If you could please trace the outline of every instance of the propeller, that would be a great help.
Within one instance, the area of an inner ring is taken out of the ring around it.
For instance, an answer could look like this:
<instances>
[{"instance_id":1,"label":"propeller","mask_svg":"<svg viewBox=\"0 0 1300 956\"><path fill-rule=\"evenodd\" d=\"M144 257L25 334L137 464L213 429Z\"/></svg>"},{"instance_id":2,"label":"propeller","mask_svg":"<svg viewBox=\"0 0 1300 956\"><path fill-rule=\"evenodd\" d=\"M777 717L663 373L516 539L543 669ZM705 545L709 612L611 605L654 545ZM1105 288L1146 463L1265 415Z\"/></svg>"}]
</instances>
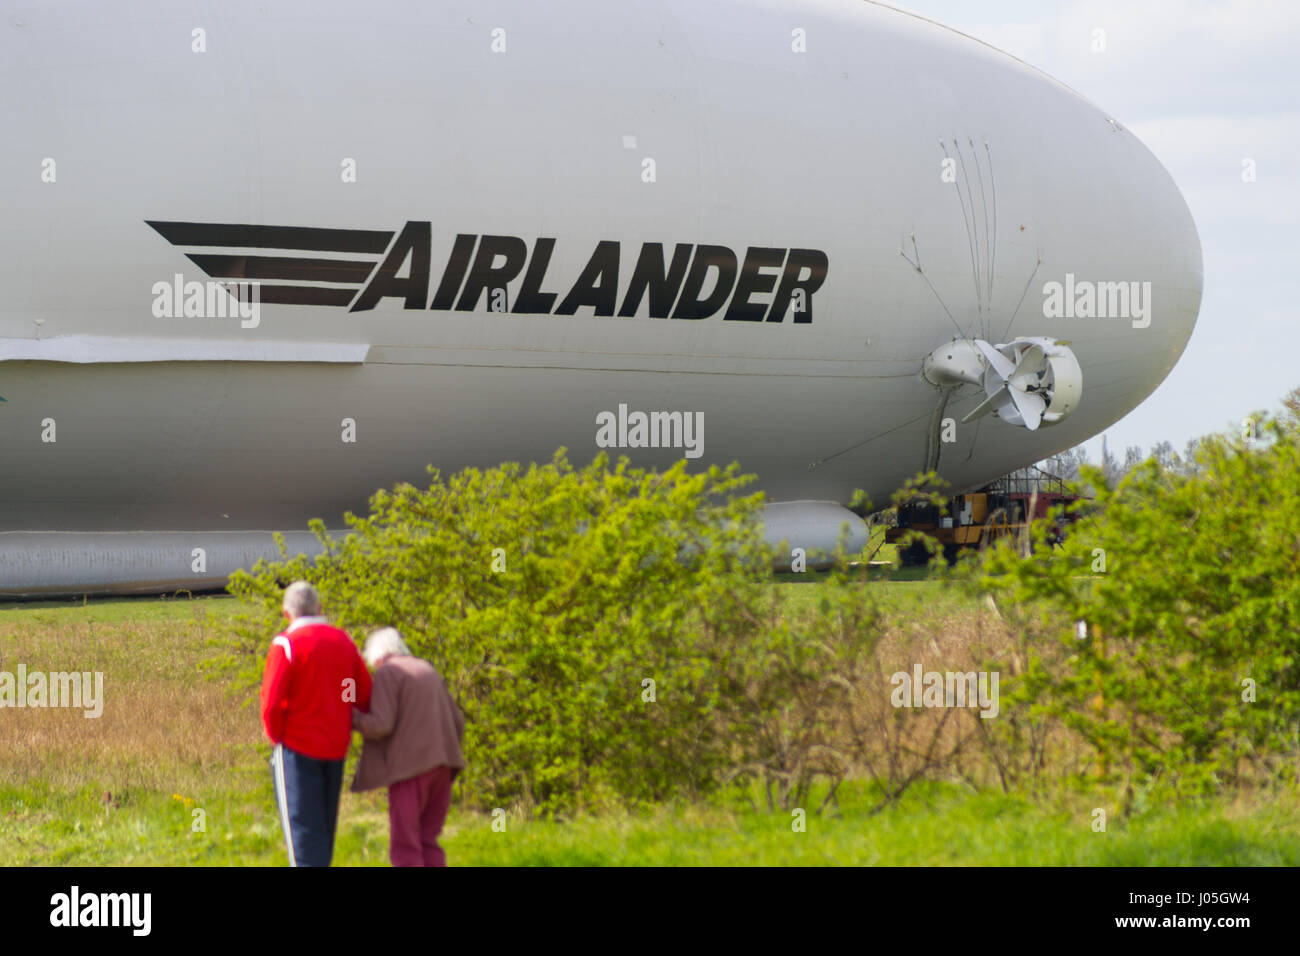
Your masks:
<instances>
[{"instance_id":1,"label":"propeller","mask_svg":"<svg viewBox=\"0 0 1300 956\"><path fill-rule=\"evenodd\" d=\"M1031 431L1038 429L1048 408L1048 401L1042 393L1044 389L1044 376L1050 369L1048 356L1039 343L1015 343L1001 347L1011 349L1015 361L984 340L975 340L975 345L988 363L988 370L983 381L987 396L984 401L963 418L963 424L996 410L1000 417L1014 424L1022 424Z\"/></svg>"},{"instance_id":2,"label":"propeller","mask_svg":"<svg viewBox=\"0 0 1300 956\"><path fill-rule=\"evenodd\" d=\"M992 412L1004 421L1035 431L1041 426L1055 424L1068 417L1077 406L1082 394L1082 370L1069 342L1049 337L1020 337L1009 343L993 345L981 339L955 339L933 350L922 362L922 376L928 383L945 392L966 385L979 385L985 390L986 398L961 420L966 423Z\"/></svg>"}]
</instances>

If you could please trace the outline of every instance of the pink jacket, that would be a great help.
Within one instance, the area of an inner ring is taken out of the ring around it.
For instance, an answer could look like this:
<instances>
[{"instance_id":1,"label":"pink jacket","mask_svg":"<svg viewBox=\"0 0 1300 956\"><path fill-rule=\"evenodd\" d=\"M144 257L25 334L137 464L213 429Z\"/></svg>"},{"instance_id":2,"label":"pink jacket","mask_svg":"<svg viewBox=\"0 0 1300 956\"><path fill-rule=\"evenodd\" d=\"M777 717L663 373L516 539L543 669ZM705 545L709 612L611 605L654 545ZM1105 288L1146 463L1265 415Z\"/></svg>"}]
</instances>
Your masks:
<instances>
[{"instance_id":1,"label":"pink jacket","mask_svg":"<svg viewBox=\"0 0 1300 956\"><path fill-rule=\"evenodd\" d=\"M361 791L383 787L414 777L440 766L453 768L453 777L466 765L459 745L464 729L464 719L448 691L442 678L429 662L413 656L401 655L385 659L374 672L368 713L354 708L353 725L365 738L352 790Z\"/></svg>"}]
</instances>

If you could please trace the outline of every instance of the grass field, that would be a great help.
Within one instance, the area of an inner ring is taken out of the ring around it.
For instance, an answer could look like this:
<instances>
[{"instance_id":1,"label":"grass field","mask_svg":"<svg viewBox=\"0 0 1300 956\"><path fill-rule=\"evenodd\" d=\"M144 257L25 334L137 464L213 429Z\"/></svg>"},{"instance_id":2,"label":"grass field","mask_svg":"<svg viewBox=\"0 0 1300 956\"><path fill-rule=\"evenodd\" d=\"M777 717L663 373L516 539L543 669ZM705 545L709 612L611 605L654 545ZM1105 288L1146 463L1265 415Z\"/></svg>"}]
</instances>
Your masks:
<instances>
[{"instance_id":1,"label":"grass field","mask_svg":"<svg viewBox=\"0 0 1300 956\"><path fill-rule=\"evenodd\" d=\"M274 809L267 757L253 698L199 672L207 638L227 627L237 605L229 597L0 605L0 669L102 671L106 698L102 717L88 720L79 711L55 709L0 710L0 865L285 865L286 856ZM615 813L560 823L507 817L504 833L493 830L489 816L452 807L443 841L454 865L676 864L1020 865L1300 865L1300 810L1295 801L1154 810L1093 833L1089 805L1073 800L1037 803L940 784L913 789L898 805L872 816L873 788L861 782L841 789L838 808L808 816L805 832L794 832L790 814L756 809L736 794L704 805L663 807L645 814ZM386 798L382 792L354 796L344 788L335 865L387 864ZM881 582L881 601L891 612L941 621L962 612L964 600L930 581ZM812 583L781 585L784 601L816 600Z\"/></svg>"}]
</instances>

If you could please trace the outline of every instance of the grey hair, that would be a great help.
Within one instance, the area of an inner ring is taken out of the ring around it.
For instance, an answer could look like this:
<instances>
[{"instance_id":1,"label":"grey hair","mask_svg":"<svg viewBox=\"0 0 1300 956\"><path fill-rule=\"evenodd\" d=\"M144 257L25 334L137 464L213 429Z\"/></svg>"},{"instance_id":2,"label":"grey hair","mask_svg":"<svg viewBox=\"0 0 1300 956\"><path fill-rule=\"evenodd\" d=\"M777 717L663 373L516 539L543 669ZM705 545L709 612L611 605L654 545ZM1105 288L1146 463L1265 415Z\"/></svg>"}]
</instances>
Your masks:
<instances>
[{"instance_id":1,"label":"grey hair","mask_svg":"<svg viewBox=\"0 0 1300 956\"><path fill-rule=\"evenodd\" d=\"M385 627L371 633L366 640L363 655L368 665L373 668L383 659L390 656L410 655L411 651L395 628Z\"/></svg>"},{"instance_id":2,"label":"grey hair","mask_svg":"<svg viewBox=\"0 0 1300 956\"><path fill-rule=\"evenodd\" d=\"M304 581L296 581L289 585L284 592L282 607L294 618L319 615L321 611L321 602L317 591L312 585Z\"/></svg>"}]
</instances>

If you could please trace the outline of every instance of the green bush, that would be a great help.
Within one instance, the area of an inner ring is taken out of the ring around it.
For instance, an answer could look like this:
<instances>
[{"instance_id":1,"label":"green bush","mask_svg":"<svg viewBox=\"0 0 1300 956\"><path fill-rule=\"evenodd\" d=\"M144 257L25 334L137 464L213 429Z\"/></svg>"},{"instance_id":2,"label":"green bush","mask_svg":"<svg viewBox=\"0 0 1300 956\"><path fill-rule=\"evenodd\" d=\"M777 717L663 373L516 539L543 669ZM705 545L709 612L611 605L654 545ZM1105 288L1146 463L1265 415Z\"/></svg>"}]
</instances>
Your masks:
<instances>
[{"instance_id":1,"label":"green bush","mask_svg":"<svg viewBox=\"0 0 1300 956\"><path fill-rule=\"evenodd\" d=\"M979 586L992 592L1033 647L1024 671L1007 691L1012 701L1037 714L1051 713L1093 752L1092 776L1120 783L1126 805L1137 795L1211 793L1238 786L1269 786L1295 782L1300 721L1300 425L1299 391L1287 400L1288 413L1271 422L1261 415L1260 437L1212 436L1199 443L1192 467L1172 471L1149 459L1111 488L1096 468L1084 473L1098 497L1058 549L1045 546L1040 527L1035 552L1026 558L1008 546L993 550L976 572ZM1078 638L1078 622L1085 622L1086 637Z\"/></svg>"},{"instance_id":2,"label":"green bush","mask_svg":"<svg viewBox=\"0 0 1300 956\"><path fill-rule=\"evenodd\" d=\"M625 459L612 466L603 455L583 469L573 469L561 453L548 465L464 470L445 480L433 469L427 490L405 485L373 495L369 517L347 516L349 534L332 539L318 521L312 525L327 552L313 561L301 556L258 565L233 577L230 590L261 609L241 622L224 658L251 679L259 672L269 637L279 629L280 588L299 577L317 585L330 617L357 637L377 626L397 625L415 653L435 663L466 714L469 761L461 796L478 807L517 806L545 813L574 811L613 801L633 803L701 793L718 785L746 738L746 694L776 632L766 632L759 610L770 563L757 519L762 495L740 495L747 480L733 467L689 475L684 459L662 474L631 468Z\"/></svg>"}]
</instances>

